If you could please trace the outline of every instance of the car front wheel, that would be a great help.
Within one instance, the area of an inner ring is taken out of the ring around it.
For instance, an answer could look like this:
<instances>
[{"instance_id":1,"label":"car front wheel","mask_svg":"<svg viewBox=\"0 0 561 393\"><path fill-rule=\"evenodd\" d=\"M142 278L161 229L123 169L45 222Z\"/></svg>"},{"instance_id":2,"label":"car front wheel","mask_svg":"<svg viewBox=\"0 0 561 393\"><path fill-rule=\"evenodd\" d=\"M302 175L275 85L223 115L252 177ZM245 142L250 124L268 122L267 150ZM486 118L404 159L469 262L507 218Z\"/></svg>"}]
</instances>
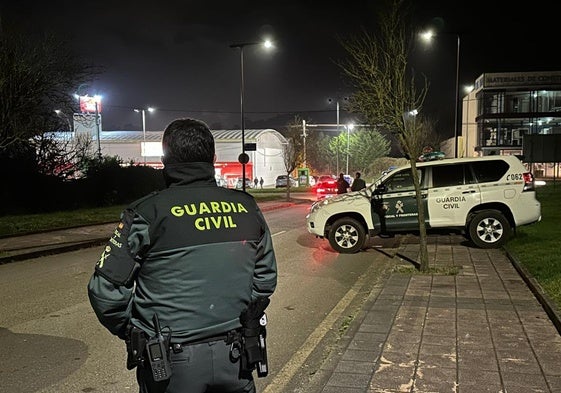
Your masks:
<instances>
[{"instance_id":1,"label":"car front wheel","mask_svg":"<svg viewBox=\"0 0 561 393\"><path fill-rule=\"evenodd\" d=\"M364 227L356 220L352 218L341 218L334 222L330 229L328 237L331 247L336 251L340 253L355 253L361 250L365 243L366 235Z\"/></svg>"},{"instance_id":2,"label":"car front wheel","mask_svg":"<svg viewBox=\"0 0 561 393\"><path fill-rule=\"evenodd\" d=\"M494 210L486 210L477 213L471 220L468 225L468 231L470 240L478 247L484 249L497 248L503 245L507 240L511 234L511 227L508 221L500 211Z\"/></svg>"}]
</instances>

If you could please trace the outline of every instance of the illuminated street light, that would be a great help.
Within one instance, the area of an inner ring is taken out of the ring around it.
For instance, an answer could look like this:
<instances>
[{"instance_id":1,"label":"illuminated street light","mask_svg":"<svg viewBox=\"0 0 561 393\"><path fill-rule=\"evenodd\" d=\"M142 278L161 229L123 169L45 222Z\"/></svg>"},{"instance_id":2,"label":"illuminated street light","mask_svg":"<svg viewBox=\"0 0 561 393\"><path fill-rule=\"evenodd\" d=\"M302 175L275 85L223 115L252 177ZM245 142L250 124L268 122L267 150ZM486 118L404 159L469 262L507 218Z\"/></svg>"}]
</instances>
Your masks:
<instances>
[{"instance_id":1,"label":"illuminated street light","mask_svg":"<svg viewBox=\"0 0 561 393\"><path fill-rule=\"evenodd\" d=\"M73 128L69 118L65 113L58 109L54 110L54 111L57 115L57 116L65 118L66 122L67 120L68 127L70 132L73 132Z\"/></svg>"},{"instance_id":2,"label":"illuminated street light","mask_svg":"<svg viewBox=\"0 0 561 393\"><path fill-rule=\"evenodd\" d=\"M245 181L246 175L246 165L249 160L249 156L245 152L245 130L244 107L244 57L243 52L245 46L263 45L264 48L269 49L273 47L271 40L267 40L263 42L250 42L230 44L230 48L238 48L240 53L240 103L241 123L242 145L242 152L238 158L238 160L242 165L242 190L245 191L246 189L246 185Z\"/></svg>"},{"instance_id":3,"label":"illuminated street light","mask_svg":"<svg viewBox=\"0 0 561 393\"><path fill-rule=\"evenodd\" d=\"M141 113L142 119L143 142L142 154L144 158L144 165L146 165L146 125L145 127L146 122L145 117L145 111L152 112L156 109L149 107L145 109L136 109L135 107L134 111L138 113Z\"/></svg>"},{"instance_id":4,"label":"illuminated street light","mask_svg":"<svg viewBox=\"0 0 561 393\"><path fill-rule=\"evenodd\" d=\"M458 158L458 114L459 92L459 75L460 53L460 35L456 33L450 33L456 36L457 40L456 68L455 93L455 110L454 133L454 158ZM431 30L429 30L420 34L421 38L426 42L431 43L432 39L436 34Z\"/></svg>"},{"instance_id":5,"label":"illuminated street light","mask_svg":"<svg viewBox=\"0 0 561 393\"><path fill-rule=\"evenodd\" d=\"M403 117L404 124L408 124L406 123L412 119L412 121L413 127L412 125L413 130L415 130L416 124L416 118L419 112L417 109L414 109L403 113L402 117Z\"/></svg>"}]
</instances>

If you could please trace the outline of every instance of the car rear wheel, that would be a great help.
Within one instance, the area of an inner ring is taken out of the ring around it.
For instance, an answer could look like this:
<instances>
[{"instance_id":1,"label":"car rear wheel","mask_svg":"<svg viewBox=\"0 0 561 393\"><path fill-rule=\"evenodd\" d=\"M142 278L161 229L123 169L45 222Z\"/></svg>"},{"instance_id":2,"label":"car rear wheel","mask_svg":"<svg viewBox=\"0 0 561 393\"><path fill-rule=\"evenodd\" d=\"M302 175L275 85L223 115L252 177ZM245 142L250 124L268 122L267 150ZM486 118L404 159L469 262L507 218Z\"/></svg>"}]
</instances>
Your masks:
<instances>
[{"instance_id":1,"label":"car rear wheel","mask_svg":"<svg viewBox=\"0 0 561 393\"><path fill-rule=\"evenodd\" d=\"M503 245L511 235L512 230L508 221L500 211L494 210L486 210L477 213L471 220L468 225L469 238L477 247L485 249L493 248L497 248Z\"/></svg>"},{"instance_id":2,"label":"car rear wheel","mask_svg":"<svg viewBox=\"0 0 561 393\"><path fill-rule=\"evenodd\" d=\"M334 223L331 227L328 237L331 247L336 251L340 253L356 253L364 246L366 237L365 229L360 223L360 222L352 218L341 218L334 222Z\"/></svg>"}]
</instances>

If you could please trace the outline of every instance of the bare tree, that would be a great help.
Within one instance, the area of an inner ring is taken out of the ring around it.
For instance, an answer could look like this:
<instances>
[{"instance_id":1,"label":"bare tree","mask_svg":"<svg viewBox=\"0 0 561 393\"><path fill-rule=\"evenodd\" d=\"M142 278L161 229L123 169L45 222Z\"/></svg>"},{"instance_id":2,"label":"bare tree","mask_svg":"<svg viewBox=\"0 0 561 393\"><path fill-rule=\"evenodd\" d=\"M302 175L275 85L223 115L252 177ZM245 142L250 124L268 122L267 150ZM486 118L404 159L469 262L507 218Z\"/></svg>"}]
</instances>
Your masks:
<instances>
[{"instance_id":1,"label":"bare tree","mask_svg":"<svg viewBox=\"0 0 561 393\"><path fill-rule=\"evenodd\" d=\"M297 164L297 152L295 148L294 138L288 138L287 143L283 145L282 151L284 164L286 170L287 176L287 191L286 198L289 202L291 198L290 196L291 184L290 180L291 178L290 174L296 169Z\"/></svg>"},{"instance_id":2,"label":"bare tree","mask_svg":"<svg viewBox=\"0 0 561 393\"><path fill-rule=\"evenodd\" d=\"M303 153L303 143L301 134L302 128L302 122L300 116L295 116L293 120L286 127L284 135L287 142L282 148L282 156L287 175L287 192L286 197L288 202L291 199L290 194L291 184L290 180L291 174L296 168L299 162L302 162Z\"/></svg>"},{"instance_id":3,"label":"bare tree","mask_svg":"<svg viewBox=\"0 0 561 393\"><path fill-rule=\"evenodd\" d=\"M356 90L349 103L349 109L361 113L372 124L376 124L388 129L394 134L404 154L409 159L417 198L418 219L420 236L420 271L428 271L428 258L424 208L422 202L416 160L422 152L426 132L421 131L430 125L424 122L421 109L428 91L429 84L426 78L416 79L415 74L408 65L408 56L414 34L407 29L411 25L408 19L410 15L406 0L389 0L388 5L378 15L378 31L374 33L364 30L358 35L347 40L340 41L349 58L339 63L345 75L350 79Z\"/></svg>"},{"instance_id":4,"label":"bare tree","mask_svg":"<svg viewBox=\"0 0 561 393\"><path fill-rule=\"evenodd\" d=\"M4 23L0 27L0 98L0 158L19 157L18 151L23 151L30 140L46 132L55 131L60 124L60 120L53 110L59 109L65 112L71 112L76 103L71 95L81 83L91 80L98 71L95 67L81 63L61 38L50 35L35 36L18 30Z\"/></svg>"},{"instance_id":5,"label":"bare tree","mask_svg":"<svg viewBox=\"0 0 561 393\"><path fill-rule=\"evenodd\" d=\"M82 170L86 162L96 158L92 150L93 141L89 135L83 134L74 137L55 133L44 133L34 138L31 142L35 148L38 168L41 173L65 179L74 179L82 176Z\"/></svg>"}]
</instances>

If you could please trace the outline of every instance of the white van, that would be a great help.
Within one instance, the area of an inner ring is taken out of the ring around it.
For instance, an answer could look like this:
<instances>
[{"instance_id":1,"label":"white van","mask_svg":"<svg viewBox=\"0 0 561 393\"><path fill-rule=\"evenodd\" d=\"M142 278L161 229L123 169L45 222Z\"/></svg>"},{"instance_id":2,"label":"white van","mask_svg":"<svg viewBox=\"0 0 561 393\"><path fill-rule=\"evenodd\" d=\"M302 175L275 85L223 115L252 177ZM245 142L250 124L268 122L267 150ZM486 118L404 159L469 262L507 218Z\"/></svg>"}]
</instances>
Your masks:
<instances>
[{"instance_id":1,"label":"white van","mask_svg":"<svg viewBox=\"0 0 561 393\"><path fill-rule=\"evenodd\" d=\"M427 230L442 228L462 230L465 236L476 246L482 248L497 248L503 245L516 227L541 221L541 204L536 198L534 178L517 156L486 156L473 158L447 159L416 163L418 172L425 215L425 223ZM327 238L332 248L341 253L355 253L365 246L369 238L379 235L391 236L398 233L418 233L418 211L411 169L408 165L391 171L363 190L340 195L313 203L306 218L308 231L320 238Z\"/></svg>"}]
</instances>

